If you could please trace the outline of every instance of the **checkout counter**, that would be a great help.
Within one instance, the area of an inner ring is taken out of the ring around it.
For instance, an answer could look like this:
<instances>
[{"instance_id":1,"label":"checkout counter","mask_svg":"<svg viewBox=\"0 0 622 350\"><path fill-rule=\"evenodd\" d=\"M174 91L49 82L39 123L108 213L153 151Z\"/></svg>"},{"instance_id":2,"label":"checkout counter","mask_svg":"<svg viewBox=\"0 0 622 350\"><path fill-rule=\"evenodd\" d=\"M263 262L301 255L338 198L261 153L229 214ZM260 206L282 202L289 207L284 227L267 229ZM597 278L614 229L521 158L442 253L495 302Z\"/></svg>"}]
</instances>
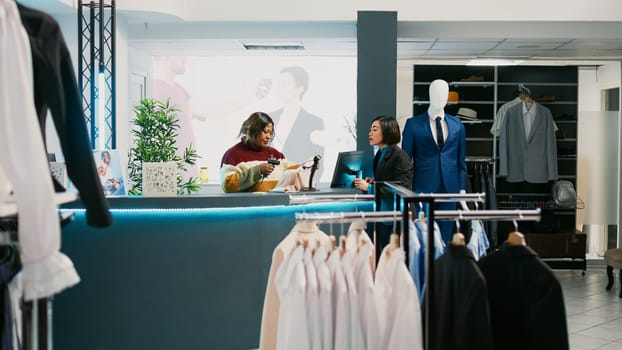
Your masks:
<instances>
[{"instance_id":1,"label":"checkout counter","mask_svg":"<svg viewBox=\"0 0 622 350\"><path fill-rule=\"evenodd\" d=\"M56 296L53 305L54 343L57 349L185 349L252 349L258 347L264 297L273 250L295 225L295 213L374 211L373 201L321 201L294 205L296 196L360 194L359 190L322 188L318 191L292 194L282 193L222 193L219 186L206 186L198 194L166 198L110 197L109 201L115 222L112 226L102 229L88 227L80 202L69 203L62 209L75 212L75 221L62 231L62 251L72 259L82 280L78 285ZM339 234L344 227L337 225L333 227L320 226L325 232Z\"/></svg>"}]
</instances>

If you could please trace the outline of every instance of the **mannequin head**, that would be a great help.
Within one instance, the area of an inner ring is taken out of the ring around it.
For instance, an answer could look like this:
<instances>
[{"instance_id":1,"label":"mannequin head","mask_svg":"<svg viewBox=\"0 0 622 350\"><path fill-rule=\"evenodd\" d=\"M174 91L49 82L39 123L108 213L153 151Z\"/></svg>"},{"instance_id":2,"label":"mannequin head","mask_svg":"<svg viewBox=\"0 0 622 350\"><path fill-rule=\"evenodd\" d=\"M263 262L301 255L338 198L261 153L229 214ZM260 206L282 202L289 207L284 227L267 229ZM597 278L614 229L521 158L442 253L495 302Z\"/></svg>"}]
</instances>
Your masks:
<instances>
[{"instance_id":1,"label":"mannequin head","mask_svg":"<svg viewBox=\"0 0 622 350\"><path fill-rule=\"evenodd\" d=\"M440 79L436 79L430 84L429 91L430 102L429 111L435 111L437 112L443 110L447 103L448 97L449 87L447 82Z\"/></svg>"}]
</instances>

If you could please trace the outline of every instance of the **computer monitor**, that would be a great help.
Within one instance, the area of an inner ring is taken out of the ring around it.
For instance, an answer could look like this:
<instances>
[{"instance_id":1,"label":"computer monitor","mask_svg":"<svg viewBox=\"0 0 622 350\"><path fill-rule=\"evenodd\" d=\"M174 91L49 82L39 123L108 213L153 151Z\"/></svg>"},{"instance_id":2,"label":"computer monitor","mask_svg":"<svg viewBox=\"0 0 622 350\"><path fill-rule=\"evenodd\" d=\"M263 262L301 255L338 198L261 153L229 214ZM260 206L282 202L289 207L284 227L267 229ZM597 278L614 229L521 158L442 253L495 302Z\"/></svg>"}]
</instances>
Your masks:
<instances>
[{"instance_id":1,"label":"computer monitor","mask_svg":"<svg viewBox=\"0 0 622 350\"><path fill-rule=\"evenodd\" d=\"M346 152L339 152L330 187L333 188L353 188L353 179L362 176L363 151L350 151Z\"/></svg>"}]
</instances>

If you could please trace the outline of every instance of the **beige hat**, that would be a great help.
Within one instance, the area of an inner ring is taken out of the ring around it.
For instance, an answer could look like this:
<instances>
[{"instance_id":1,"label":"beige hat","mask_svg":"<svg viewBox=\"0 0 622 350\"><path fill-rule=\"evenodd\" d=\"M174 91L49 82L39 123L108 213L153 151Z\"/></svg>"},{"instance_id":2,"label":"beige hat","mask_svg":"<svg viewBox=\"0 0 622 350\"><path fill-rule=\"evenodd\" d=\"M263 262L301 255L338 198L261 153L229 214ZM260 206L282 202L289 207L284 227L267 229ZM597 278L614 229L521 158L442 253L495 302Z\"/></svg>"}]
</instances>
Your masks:
<instances>
[{"instance_id":1,"label":"beige hat","mask_svg":"<svg viewBox=\"0 0 622 350\"><path fill-rule=\"evenodd\" d=\"M477 111L474 110L469 108L463 107L462 107L458 109L457 116L463 118L471 120L476 120L477 118Z\"/></svg>"},{"instance_id":2,"label":"beige hat","mask_svg":"<svg viewBox=\"0 0 622 350\"><path fill-rule=\"evenodd\" d=\"M609 249L605 252L604 257L604 259L607 265L611 266L616 269L622 269L622 249L620 248L615 248L613 249Z\"/></svg>"}]
</instances>

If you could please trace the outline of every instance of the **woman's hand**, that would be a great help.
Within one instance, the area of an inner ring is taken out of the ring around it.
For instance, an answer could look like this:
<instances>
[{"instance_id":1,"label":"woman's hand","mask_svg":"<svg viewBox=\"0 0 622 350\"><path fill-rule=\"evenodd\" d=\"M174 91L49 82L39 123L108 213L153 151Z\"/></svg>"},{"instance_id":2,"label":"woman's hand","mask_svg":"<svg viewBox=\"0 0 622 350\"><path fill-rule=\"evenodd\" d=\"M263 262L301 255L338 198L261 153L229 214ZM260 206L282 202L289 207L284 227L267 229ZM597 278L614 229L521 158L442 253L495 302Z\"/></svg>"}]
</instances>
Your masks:
<instances>
[{"instance_id":1,"label":"woman's hand","mask_svg":"<svg viewBox=\"0 0 622 350\"><path fill-rule=\"evenodd\" d=\"M274 165L267 162L259 165L259 167L260 171L263 176L267 176L271 174L272 173L274 169Z\"/></svg>"},{"instance_id":2,"label":"woman's hand","mask_svg":"<svg viewBox=\"0 0 622 350\"><path fill-rule=\"evenodd\" d=\"M354 187L363 191L367 192L369 186L370 186L367 180L367 179L356 178L353 180L354 186Z\"/></svg>"}]
</instances>

